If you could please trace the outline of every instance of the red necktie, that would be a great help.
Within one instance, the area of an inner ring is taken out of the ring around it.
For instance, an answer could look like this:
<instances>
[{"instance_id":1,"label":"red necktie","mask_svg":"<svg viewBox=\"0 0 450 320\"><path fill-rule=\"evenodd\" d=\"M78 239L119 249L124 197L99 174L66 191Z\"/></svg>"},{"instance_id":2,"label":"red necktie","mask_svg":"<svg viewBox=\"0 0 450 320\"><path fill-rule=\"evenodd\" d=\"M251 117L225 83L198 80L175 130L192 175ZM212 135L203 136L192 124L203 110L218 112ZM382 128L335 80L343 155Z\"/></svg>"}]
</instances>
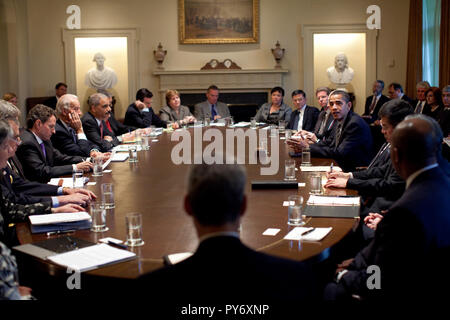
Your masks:
<instances>
[{"instance_id":1,"label":"red necktie","mask_svg":"<svg viewBox=\"0 0 450 320\"><path fill-rule=\"evenodd\" d=\"M105 121L106 123L106 125L110 132L113 132L112 128L110 124L109 119Z\"/></svg>"},{"instance_id":2,"label":"red necktie","mask_svg":"<svg viewBox=\"0 0 450 320\"><path fill-rule=\"evenodd\" d=\"M100 129L101 139L103 139L103 122L101 122L100 125Z\"/></svg>"}]
</instances>

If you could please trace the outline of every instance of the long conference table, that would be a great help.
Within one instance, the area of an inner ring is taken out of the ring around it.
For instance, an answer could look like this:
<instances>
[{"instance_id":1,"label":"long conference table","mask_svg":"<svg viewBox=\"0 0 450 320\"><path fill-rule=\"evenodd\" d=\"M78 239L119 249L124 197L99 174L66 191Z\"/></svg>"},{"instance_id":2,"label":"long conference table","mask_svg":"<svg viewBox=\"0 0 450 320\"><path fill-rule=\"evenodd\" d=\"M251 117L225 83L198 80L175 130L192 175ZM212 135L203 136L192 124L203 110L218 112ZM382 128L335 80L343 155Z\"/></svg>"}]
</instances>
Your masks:
<instances>
[{"instance_id":1,"label":"long conference table","mask_svg":"<svg viewBox=\"0 0 450 320\"><path fill-rule=\"evenodd\" d=\"M199 243L192 219L185 212L183 208L184 195L187 188L187 175L190 164L174 164L171 157L172 151L179 141L170 141L173 133L165 132L150 143L150 151L138 151L138 163L111 162L107 169L111 169L112 173L104 173L102 177L89 177L89 181L97 183L86 187L95 193L101 202L101 183L114 183L115 193L115 209L108 210L107 215L108 232L96 233L87 230L79 230L69 235L96 243L102 238L110 237L126 241L125 215L132 212L143 213L143 246L130 248L138 257L133 260L115 264L86 272L87 276L94 277L132 279L163 266L163 256L174 253L187 252L194 252ZM356 218L318 218L306 217L306 226L319 227L332 227L332 231L320 242L289 241L282 238L293 228L287 224L287 207L283 206L289 195L298 193L304 197L304 206L309 196L310 185L308 172L296 171L297 182L304 182L306 186L290 189L252 190L250 181L263 180L284 180L284 160L291 158L285 140L279 139L279 167L276 175L264 176L260 175L261 164L245 164L247 172L247 181L246 192L248 200L247 210L241 221L240 237L243 243L254 249L268 254L300 261L311 259L326 259L330 249L344 238L356 224ZM19 260L19 267L26 278L33 280L41 274L52 277L67 276L65 269L52 263L35 258L30 258L25 260ZM28 223L17 224L18 237L21 244L36 242L51 238L44 234L31 234ZM275 236L266 236L261 234L268 228L278 228L282 230ZM333 160L313 158L312 165L330 165ZM246 143L247 163L249 152L257 152ZM295 158L297 169L301 164L301 158ZM355 195L354 191L340 190L346 194ZM194 129L189 127L188 131L193 137ZM221 132L225 135L225 128L216 128ZM203 148L212 142L204 141ZM271 144L269 142L269 152L273 152ZM325 189L325 193L334 191Z\"/></svg>"}]
</instances>

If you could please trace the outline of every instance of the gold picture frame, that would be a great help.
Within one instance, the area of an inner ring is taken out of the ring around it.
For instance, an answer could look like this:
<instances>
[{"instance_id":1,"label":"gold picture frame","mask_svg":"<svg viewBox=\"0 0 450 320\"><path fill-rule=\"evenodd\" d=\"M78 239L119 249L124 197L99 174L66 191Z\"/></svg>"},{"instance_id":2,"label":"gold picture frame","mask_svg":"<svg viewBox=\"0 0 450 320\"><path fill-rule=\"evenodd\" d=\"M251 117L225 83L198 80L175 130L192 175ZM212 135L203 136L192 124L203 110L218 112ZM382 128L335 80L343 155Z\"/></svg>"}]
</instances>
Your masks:
<instances>
[{"instance_id":1,"label":"gold picture frame","mask_svg":"<svg viewBox=\"0 0 450 320\"><path fill-rule=\"evenodd\" d=\"M213 44L236 43L257 43L259 40L259 0L179 0L179 35L181 44Z\"/></svg>"}]
</instances>

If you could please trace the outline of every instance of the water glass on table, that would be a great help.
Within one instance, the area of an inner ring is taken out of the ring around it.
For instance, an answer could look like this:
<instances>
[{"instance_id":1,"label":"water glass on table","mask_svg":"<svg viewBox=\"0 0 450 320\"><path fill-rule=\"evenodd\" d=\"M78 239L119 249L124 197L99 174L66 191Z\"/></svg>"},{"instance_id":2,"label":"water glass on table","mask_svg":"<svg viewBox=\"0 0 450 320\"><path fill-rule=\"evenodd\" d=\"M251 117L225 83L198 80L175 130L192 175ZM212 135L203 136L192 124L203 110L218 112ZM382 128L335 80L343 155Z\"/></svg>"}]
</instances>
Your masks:
<instances>
[{"instance_id":1,"label":"water glass on table","mask_svg":"<svg viewBox=\"0 0 450 320\"><path fill-rule=\"evenodd\" d=\"M126 223L127 239L125 243L128 246L134 247L137 246L141 246L145 243L142 239L142 214L138 213L130 213L126 215Z\"/></svg>"},{"instance_id":2,"label":"water glass on table","mask_svg":"<svg viewBox=\"0 0 450 320\"><path fill-rule=\"evenodd\" d=\"M321 194L322 192L322 178L320 172L312 172L310 176L310 193L313 194Z\"/></svg>"},{"instance_id":3,"label":"water glass on table","mask_svg":"<svg viewBox=\"0 0 450 320\"><path fill-rule=\"evenodd\" d=\"M73 188L83 188L84 185L83 172L82 170L76 170L73 174L72 179L73 177L73 185L72 183Z\"/></svg>"},{"instance_id":4,"label":"water glass on table","mask_svg":"<svg viewBox=\"0 0 450 320\"><path fill-rule=\"evenodd\" d=\"M129 151L129 162L133 163L138 162L137 153L137 146L135 145L130 145L128 149Z\"/></svg>"},{"instance_id":5,"label":"water glass on table","mask_svg":"<svg viewBox=\"0 0 450 320\"><path fill-rule=\"evenodd\" d=\"M256 129L257 127L256 123L256 119L255 117L251 117L250 122L250 128L252 129Z\"/></svg>"},{"instance_id":6,"label":"water glass on table","mask_svg":"<svg viewBox=\"0 0 450 320\"><path fill-rule=\"evenodd\" d=\"M150 146L150 139L149 135L143 134L141 137L141 142L142 150L148 150L150 149L149 144Z\"/></svg>"},{"instance_id":7,"label":"water glass on table","mask_svg":"<svg viewBox=\"0 0 450 320\"><path fill-rule=\"evenodd\" d=\"M91 217L92 221L90 230L94 232L103 232L109 230L109 229L106 225L106 210L105 206L101 203L91 203L90 208Z\"/></svg>"},{"instance_id":8,"label":"water glass on table","mask_svg":"<svg viewBox=\"0 0 450 320\"><path fill-rule=\"evenodd\" d=\"M289 159L290 160L285 160L285 175L284 180L287 181L294 181L296 180L295 165L295 160Z\"/></svg>"},{"instance_id":9,"label":"water glass on table","mask_svg":"<svg viewBox=\"0 0 450 320\"><path fill-rule=\"evenodd\" d=\"M303 197L299 195L292 195L288 197L289 206L288 207L288 225L296 226L300 226L304 225L304 222L302 218Z\"/></svg>"},{"instance_id":10,"label":"water glass on table","mask_svg":"<svg viewBox=\"0 0 450 320\"><path fill-rule=\"evenodd\" d=\"M308 147L302 149L302 166L311 166L311 157L310 148Z\"/></svg>"},{"instance_id":11,"label":"water glass on table","mask_svg":"<svg viewBox=\"0 0 450 320\"><path fill-rule=\"evenodd\" d=\"M104 183L101 185L101 189L102 195L101 193L102 199L102 201L105 207L105 209L111 209L115 207L114 194L114 187L113 183Z\"/></svg>"},{"instance_id":12,"label":"water glass on table","mask_svg":"<svg viewBox=\"0 0 450 320\"><path fill-rule=\"evenodd\" d=\"M102 169L103 162L103 158L100 156L98 156L93 159L93 176L98 177L103 175L103 167Z\"/></svg>"},{"instance_id":13,"label":"water glass on table","mask_svg":"<svg viewBox=\"0 0 450 320\"><path fill-rule=\"evenodd\" d=\"M280 134L286 133L285 132L285 130L287 122L284 120L279 120L279 122L278 129Z\"/></svg>"}]
</instances>

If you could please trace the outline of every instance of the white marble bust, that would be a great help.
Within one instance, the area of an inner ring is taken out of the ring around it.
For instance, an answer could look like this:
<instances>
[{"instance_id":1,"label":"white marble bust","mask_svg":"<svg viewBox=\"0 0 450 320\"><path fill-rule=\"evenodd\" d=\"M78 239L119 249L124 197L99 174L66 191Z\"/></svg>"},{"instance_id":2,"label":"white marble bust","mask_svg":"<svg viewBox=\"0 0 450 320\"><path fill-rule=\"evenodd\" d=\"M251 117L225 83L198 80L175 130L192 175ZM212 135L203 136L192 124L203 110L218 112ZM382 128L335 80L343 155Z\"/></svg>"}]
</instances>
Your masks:
<instances>
[{"instance_id":1,"label":"white marble bust","mask_svg":"<svg viewBox=\"0 0 450 320\"><path fill-rule=\"evenodd\" d=\"M335 58L335 65L328 68L327 73L329 80L333 83L339 85L343 85L347 84L351 82L354 76L354 70L348 66L348 59L344 53L338 53Z\"/></svg>"},{"instance_id":2,"label":"white marble bust","mask_svg":"<svg viewBox=\"0 0 450 320\"><path fill-rule=\"evenodd\" d=\"M94 56L93 61L96 62L96 67L89 70L86 75L85 80L86 85L91 88L98 89L109 89L113 87L117 84L117 77L115 71L111 68L105 66L104 62L106 59L102 53L96 53Z\"/></svg>"}]
</instances>

